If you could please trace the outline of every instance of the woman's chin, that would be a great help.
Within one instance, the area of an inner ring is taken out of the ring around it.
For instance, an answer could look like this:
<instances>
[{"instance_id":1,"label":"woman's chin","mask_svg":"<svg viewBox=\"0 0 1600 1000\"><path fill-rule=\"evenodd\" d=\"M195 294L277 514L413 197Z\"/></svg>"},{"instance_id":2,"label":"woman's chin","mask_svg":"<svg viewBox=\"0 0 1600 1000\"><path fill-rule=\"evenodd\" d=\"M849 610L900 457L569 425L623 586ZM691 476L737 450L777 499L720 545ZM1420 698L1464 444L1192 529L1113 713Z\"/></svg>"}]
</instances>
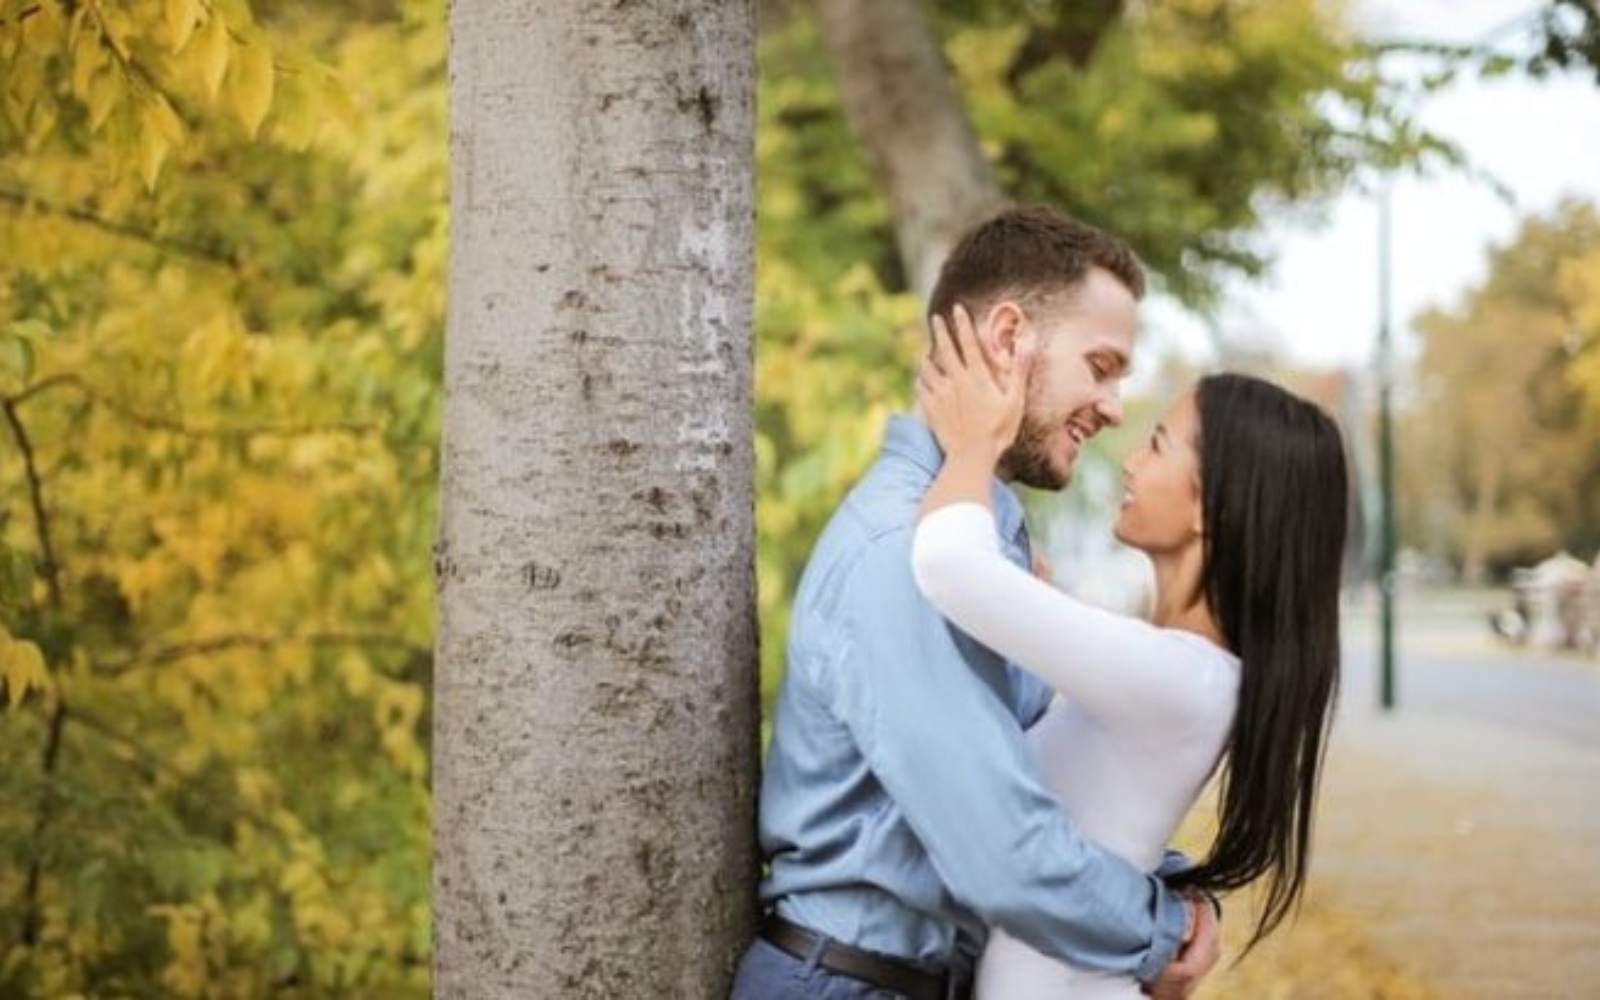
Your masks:
<instances>
[{"instance_id":1,"label":"woman's chin","mask_svg":"<svg viewBox=\"0 0 1600 1000\"><path fill-rule=\"evenodd\" d=\"M1112 533L1117 542L1123 545L1137 548L1136 543L1130 539L1125 530L1122 517L1120 513L1112 528Z\"/></svg>"}]
</instances>

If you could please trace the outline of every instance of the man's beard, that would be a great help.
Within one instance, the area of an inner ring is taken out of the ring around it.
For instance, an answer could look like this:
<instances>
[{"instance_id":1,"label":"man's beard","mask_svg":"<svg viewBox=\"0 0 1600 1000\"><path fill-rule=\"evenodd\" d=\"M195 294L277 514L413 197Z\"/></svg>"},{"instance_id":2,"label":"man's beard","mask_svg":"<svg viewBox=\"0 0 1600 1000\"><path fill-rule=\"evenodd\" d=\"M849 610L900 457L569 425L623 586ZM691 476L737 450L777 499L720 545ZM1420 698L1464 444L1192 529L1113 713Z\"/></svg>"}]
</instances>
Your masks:
<instances>
[{"instance_id":1,"label":"man's beard","mask_svg":"<svg viewBox=\"0 0 1600 1000\"><path fill-rule=\"evenodd\" d=\"M1051 462L1049 443L1053 428L1039 420L1032 414L1025 412L1016 441L1002 454L999 466L1008 479L1036 489L1058 491L1066 487L1071 477L1071 469L1058 469Z\"/></svg>"},{"instance_id":2,"label":"man's beard","mask_svg":"<svg viewBox=\"0 0 1600 1000\"><path fill-rule=\"evenodd\" d=\"M1001 456L998 469L1007 479L1036 489L1058 491L1065 488L1071 477L1071 468L1059 469L1052 464L1049 443L1056 428L1041 419L1036 411L1038 383L1030 373L1024 412L1016 439Z\"/></svg>"}]
</instances>

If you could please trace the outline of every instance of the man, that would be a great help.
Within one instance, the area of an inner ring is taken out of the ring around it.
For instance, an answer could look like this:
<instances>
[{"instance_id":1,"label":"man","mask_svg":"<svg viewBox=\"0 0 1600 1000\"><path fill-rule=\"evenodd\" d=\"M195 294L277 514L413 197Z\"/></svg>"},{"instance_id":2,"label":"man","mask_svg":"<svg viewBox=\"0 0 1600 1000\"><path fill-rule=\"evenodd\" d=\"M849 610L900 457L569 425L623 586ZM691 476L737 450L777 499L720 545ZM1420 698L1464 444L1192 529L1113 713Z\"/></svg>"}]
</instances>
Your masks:
<instances>
[{"instance_id":1,"label":"man","mask_svg":"<svg viewBox=\"0 0 1600 1000\"><path fill-rule=\"evenodd\" d=\"M963 997L988 927L998 926L1040 951L1084 967L1137 976L1163 996L1184 997L1217 958L1215 919L1209 907L1178 896L1153 877L1083 839L1042 784L1021 732L1043 713L1052 693L1042 684L950 627L920 596L911 577L910 550L917 508L942 459L933 437L920 420L902 416L891 421L880 458L842 504L819 539L795 597L785 678L762 787L759 836L771 870L760 891L771 914L741 963L734 1000L903 996L923 1000ZM975 318L984 345L1002 364L1022 350L1033 354L1026 415L1001 468L1003 478L1050 490L1063 488L1085 440L1121 419L1120 388L1132 348L1144 273L1132 253L1115 238L1042 208L1006 210L963 237L945 264L930 301L930 315L950 316L959 303ZM1022 566L1030 561L1020 505L998 481L995 507L1008 556Z\"/></svg>"}]
</instances>

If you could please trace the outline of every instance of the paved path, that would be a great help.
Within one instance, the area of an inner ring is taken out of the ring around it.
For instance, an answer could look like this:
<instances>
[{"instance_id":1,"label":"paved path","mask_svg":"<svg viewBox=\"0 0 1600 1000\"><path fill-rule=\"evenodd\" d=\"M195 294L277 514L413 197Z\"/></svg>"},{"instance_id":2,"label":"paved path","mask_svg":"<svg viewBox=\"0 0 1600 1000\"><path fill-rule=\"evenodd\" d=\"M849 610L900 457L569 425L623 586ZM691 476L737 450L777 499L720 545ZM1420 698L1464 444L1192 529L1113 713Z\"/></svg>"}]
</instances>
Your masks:
<instances>
[{"instance_id":1,"label":"paved path","mask_svg":"<svg viewBox=\"0 0 1600 1000\"><path fill-rule=\"evenodd\" d=\"M1372 953L1443 998L1458 1000L1529 998L1600 998L1600 661L1500 648L1474 613L1445 607L1411 612L1399 636L1399 710L1389 715L1375 711L1376 632L1368 615L1353 614L1346 626L1346 697L1329 758L1313 872L1317 899L1354 919ZM1376 998L1395 995L1376 989L1338 994Z\"/></svg>"}]
</instances>

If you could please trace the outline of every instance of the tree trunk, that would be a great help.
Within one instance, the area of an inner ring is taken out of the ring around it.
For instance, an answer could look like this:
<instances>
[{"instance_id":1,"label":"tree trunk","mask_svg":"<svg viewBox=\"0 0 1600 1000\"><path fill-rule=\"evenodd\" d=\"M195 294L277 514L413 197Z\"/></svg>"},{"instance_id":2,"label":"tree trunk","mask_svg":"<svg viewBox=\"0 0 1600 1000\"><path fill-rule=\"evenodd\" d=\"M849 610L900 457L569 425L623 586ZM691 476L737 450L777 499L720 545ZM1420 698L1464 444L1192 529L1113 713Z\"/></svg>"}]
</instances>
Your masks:
<instances>
[{"instance_id":1,"label":"tree trunk","mask_svg":"<svg viewBox=\"0 0 1600 1000\"><path fill-rule=\"evenodd\" d=\"M434 729L435 995L442 998L709 997L725 995L736 954L752 933L757 872L753 831L758 738L751 415L753 11L749 0L667 0L578 5L537 0L457 0L452 6L452 243L440 537L436 558L439 613Z\"/></svg>"},{"instance_id":2,"label":"tree trunk","mask_svg":"<svg viewBox=\"0 0 1600 1000\"><path fill-rule=\"evenodd\" d=\"M964 230L1001 206L1004 198L952 81L929 24L915 0L813 0L826 45L838 72L843 104L853 133L861 144L891 204L901 258L913 289L925 300L931 290L943 260Z\"/></svg>"},{"instance_id":3,"label":"tree trunk","mask_svg":"<svg viewBox=\"0 0 1600 1000\"><path fill-rule=\"evenodd\" d=\"M1491 524L1499 513L1502 474L1500 463L1480 460L1474 480L1476 489L1470 499L1465 521L1462 574L1464 583L1481 586L1487 579L1487 562Z\"/></svg>"}]
</instances>

